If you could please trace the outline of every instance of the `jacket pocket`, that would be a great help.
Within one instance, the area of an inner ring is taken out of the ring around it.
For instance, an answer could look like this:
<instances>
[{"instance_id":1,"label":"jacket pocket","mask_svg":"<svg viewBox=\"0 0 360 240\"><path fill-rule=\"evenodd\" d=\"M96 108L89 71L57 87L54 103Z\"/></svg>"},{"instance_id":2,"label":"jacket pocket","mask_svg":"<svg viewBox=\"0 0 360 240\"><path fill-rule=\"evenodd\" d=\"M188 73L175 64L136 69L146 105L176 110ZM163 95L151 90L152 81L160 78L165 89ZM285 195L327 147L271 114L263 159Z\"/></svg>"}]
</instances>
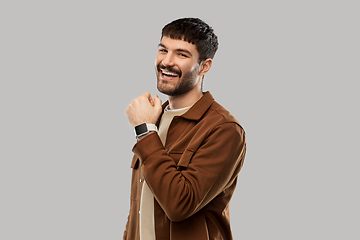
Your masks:
<instances>
[{"instance_id":1,"label":"jacket pocket","mask_svg":"<svg viewBox=\"0 0 360 240\"><path fill-rule=\"evenodd\" d=\"M135 155L134 154L131 164L131 168L136 169L139 167L139 158Z\"/></svg>"},{"instance_id":2,"label":"jacket pocket","mask_svg":"<svg viewBox=\"0 0 360 240\"><path fill-rule=\"evenodd\" d=\"M177 165L178 169L181 168L179 169L187 168L190 163L193 156L195 152L196 151L194 151L190 149L185 149L185 151L184 152L179 160L178 164Z\"/></svg>"},{"instance_id":3,"label":"jacket pocket","mask_svg":"<svg viewBox=\"0 0 360 240\"><path fill-rule=\"evenodd\" d=\"M139 197L141 193L142 184L140 181L141 177L140 172L141 169L139 165L140 163L140 161L136 155L135 155L132 160L131 165L132 171L131 190L130 199L133 201L139 201Z\"/></svg>"}]
</instances>

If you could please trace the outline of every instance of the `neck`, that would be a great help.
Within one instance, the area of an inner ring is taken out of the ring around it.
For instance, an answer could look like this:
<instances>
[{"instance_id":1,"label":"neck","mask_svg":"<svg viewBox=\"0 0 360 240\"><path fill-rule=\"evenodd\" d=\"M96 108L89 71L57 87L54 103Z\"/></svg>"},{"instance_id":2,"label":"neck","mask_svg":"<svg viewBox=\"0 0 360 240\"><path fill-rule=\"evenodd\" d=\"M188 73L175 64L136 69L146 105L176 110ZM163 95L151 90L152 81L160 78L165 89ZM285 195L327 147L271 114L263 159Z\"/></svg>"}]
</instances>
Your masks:
<instances>
[{"instance_id":1,"label":"neck","mask_svg":"<svg viewBox=\"0 0 360 240\"><path fill-rule=\"evenodd\" d=\"M186 93L178 96L169 96L169 107L171 110L175 109L179 109L191 106L197 102L203 95L202 91L194 88L194 89L189 92Z\"/></svg>"}]
</instances>

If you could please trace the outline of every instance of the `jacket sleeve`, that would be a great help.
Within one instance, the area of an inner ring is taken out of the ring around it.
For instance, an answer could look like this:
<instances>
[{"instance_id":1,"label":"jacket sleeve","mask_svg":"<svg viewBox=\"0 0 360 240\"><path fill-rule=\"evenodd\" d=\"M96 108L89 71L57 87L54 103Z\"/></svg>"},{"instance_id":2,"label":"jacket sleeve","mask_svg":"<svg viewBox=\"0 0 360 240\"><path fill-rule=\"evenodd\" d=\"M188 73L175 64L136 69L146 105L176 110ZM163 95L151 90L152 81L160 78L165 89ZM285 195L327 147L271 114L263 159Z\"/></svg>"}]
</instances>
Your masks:
<instances>
[{"instance_id":1,"label":"jacket sleeve","mask_svg":"<svg viewBox=\"0 0 360 240\"><path fill-rule=\"evenodd\" d=\"M241 167L244 158L246 145L245 140L245 134L242 128L236 123L223 123L212 130L205 139L202 144L198 149L186 149L177 165L164 148L157 134L151 134L140 141L134 146L133 151L139 158L142 164L145 179L156 199L170 220L175 222L182 221L196 213L226 188L226 186L234 180ZM180 163L188 163L179 166Z\"/></svg>"},{"instance_id":2,"label":"jacket sleeve","mask_svg":"<svg viewBox=\"0 0 360 240\"><path fill-rule=\"evenodd\" d=\"M130 214L129 214L127 222L125 228L123 235L123 240L127 240L127 235L129 224L129 222Z\"/></svg>"}]
</instances>

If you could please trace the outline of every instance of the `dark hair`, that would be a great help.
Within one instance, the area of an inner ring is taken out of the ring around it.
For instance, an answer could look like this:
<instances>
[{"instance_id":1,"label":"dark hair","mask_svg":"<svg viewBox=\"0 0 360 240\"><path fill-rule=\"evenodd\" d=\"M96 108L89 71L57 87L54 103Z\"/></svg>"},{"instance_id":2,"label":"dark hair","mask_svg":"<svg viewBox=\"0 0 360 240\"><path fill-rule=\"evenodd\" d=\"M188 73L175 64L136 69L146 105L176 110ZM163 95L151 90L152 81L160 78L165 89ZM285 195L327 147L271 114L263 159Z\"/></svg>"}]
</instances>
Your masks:
<instances>
[{"instance_id":1,"label":"dark hair","mask_svg":"<svg viewBox=\"0 0 360 240\"><path fill-rule=\"evenodd\" d=\"M174 39L182 40L186 41L195 45L197 50L199 54L199 63L204 60L208 58L213 59L216 52L218 48L218 39L213 30L210 26L203 21L197 18L181 18L173 21L165 26L162 30L162 34L161 39L165 36Z\"/></svg>"}]
</instances>

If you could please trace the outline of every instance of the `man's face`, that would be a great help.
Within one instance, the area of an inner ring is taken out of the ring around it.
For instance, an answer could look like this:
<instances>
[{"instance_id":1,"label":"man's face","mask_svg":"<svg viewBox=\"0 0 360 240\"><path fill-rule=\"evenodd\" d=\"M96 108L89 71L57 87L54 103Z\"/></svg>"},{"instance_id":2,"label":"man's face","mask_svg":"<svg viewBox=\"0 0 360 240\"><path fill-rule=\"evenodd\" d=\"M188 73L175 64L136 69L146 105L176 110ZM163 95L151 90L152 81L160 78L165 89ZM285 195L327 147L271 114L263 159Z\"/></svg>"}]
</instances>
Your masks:
<instances>
[{"instance_id":1,"label":"man's face","mask_svg":"<svg viewBox=\"0 0 360 240\"><path fill-rule=\"evenodd\" d=\"M193 89L198 82L201 81L201 76L199 76L200 68L199 59L199 55L195 45L182 40L172 39L164 36L161 41L158 47L158 52L156 57L155 66L157 77L157 87L159 91L169 96L177 96L188 92Z\"/></svg>"}]
</instances>

